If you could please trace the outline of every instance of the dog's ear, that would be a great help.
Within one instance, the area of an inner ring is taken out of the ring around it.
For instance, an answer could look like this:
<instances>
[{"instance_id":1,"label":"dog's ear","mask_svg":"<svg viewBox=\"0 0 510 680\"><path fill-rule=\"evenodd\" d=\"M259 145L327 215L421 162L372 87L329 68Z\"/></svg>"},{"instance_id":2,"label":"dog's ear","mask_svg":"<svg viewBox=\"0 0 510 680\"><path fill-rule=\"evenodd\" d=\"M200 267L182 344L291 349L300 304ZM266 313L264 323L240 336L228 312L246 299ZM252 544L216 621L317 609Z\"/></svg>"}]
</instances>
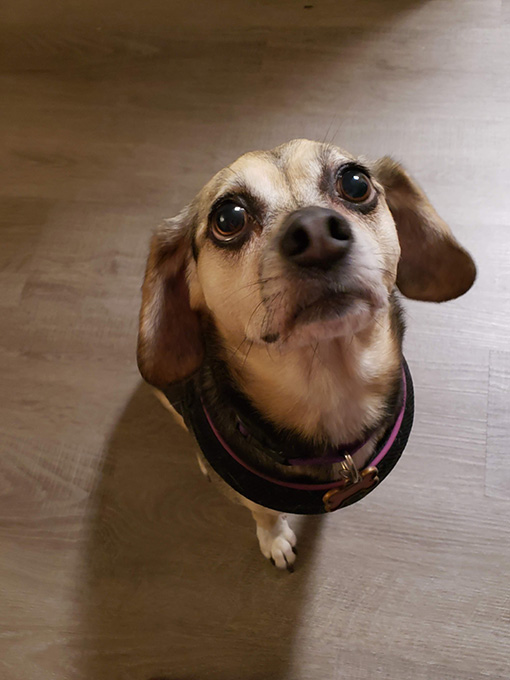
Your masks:
<instances>
[{"instance_id":1,"label":"dog's ear","mask_svg":"<svg viewBox=\"0 0 510 680\"><path fill-rule=\"evenodd\" d=\"M191 309L187 273L191 252L191 209L186 209L175 218L165 221L152 238L142 290L142 302L140 314L137 355L139 369L146 382L162 389L172 383L185 380L199 368L204 353L199 315Z\"/></svg>"},{"instance_id":2,"label":"dog's ear","mask_svg":"<svg viewBox=\"0 0 510 680\"><path fill-rule=\"evenodd\" d=\"M476 277L476 267L469 253L457 242L448 226L438 215L421 189L400 165L387 156L375 163L374 175L385 190L386 200L395 222L401 248L401 258L398 266L397 284L401 292L406 296L413 299L439 302L457 298L469 290Z\"/></svg>"}]
</instances>

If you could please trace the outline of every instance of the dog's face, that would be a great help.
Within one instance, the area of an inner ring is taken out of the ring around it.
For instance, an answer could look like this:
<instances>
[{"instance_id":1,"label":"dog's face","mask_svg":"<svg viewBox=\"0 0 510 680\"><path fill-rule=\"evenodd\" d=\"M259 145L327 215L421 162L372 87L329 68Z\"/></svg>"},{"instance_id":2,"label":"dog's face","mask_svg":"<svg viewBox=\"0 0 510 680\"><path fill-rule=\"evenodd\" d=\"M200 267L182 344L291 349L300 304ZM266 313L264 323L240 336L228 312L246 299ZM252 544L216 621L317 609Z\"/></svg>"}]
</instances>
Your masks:
<instances>
[{"instance_id":1,"label":"dog's face","mask_svg":"<svg viewBox=\"0 0 510 680\"><path fill-rule=\"evenodd\" d=\"M222 334L231 344L243 341L276 344L284 350L331 337L357 333L385 307L396 280L400 249L397 232L381 186L366 166L337 148L304 141L296 141L266 153L248 153L213 178L198 196L192 236L195 259L189 272L192 306L207 310Z\"/></svg>"},{"instance_id":2,"label":"dog's face","mask_svg":"<svg viewBox=\"0 0 510 680\"><path fill-rule=\"evenodd\" d=\"M459 296L471 286L475 276L474 263L430 205L424 195L401 167L386 158L370 167L334 146L296 139L271 151L248 153L214 176L185 211L165 224L154 239L145 279L139 342L139 364L145 378L158 387L184 378L199 366L203 350L200 315L210 318L224 342L233 349L243 342L277 346L282 352L336 337L351 337L377 321L377 317L384 313L395 285L411 298L440 301Z\"/></svg>"}]
</instances>

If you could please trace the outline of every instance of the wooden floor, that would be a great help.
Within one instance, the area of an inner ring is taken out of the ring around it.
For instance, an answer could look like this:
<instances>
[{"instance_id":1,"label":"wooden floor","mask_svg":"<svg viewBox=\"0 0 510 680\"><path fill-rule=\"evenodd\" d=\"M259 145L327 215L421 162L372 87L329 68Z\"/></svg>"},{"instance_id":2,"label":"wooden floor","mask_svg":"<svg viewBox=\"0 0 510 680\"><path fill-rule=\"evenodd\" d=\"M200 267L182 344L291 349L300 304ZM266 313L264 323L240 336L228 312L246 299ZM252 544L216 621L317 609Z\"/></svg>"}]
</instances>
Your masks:
<instances>
[{"instance_id":1,"label":"wooden floor","mask_svg":"<svg viewBox=\"0 0 510 680\"><path fill-rule=\"evenodd\" d=\"M510 2L506 0L310 0L310 5L294 0L147 0L143 2L4 0L1 7L0 124L4 137L0 165L1 456L0 461L0 679L5 680L375 680L507 680L510 675L510 198L508 175L510 148ZM247 149L268 147L301 136L334 142L372 158L388 152L405 162L479 263L479 282L464 299L439 306L409 302L406 352L416 383L417 421L407 453L388 481L366 501L325 519L297 522L301 550L296 574L279 573L260 556L248 513L229 504L199 475L188 436L178 431L138 376L134 355L141 280L150 232L161 218L176 213L215 171Z\"/></svg>"}]
</instances>

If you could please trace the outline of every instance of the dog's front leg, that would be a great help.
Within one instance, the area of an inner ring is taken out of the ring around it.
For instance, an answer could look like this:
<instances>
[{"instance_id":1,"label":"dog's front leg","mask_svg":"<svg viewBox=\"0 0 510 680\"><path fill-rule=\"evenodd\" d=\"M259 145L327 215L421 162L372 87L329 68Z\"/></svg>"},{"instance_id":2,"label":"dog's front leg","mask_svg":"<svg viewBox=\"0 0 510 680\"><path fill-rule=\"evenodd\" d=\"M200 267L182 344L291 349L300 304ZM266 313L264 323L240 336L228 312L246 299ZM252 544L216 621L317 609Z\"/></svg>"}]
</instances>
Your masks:
<instances>
[{"instance_id":1,"label":"dog's front leg","mask_svg":"<svg viewBox=\"0 0 510 680\"><path fill-rule=\"evenodd\" d=\"M257 527L256 532L262 554L269 559L280 569L287 569L292 572L296 554L294 548L296 544L296 536L289 526L285 515L267 510L260 506L250 508Z\"/></svg>"}]
</instances>

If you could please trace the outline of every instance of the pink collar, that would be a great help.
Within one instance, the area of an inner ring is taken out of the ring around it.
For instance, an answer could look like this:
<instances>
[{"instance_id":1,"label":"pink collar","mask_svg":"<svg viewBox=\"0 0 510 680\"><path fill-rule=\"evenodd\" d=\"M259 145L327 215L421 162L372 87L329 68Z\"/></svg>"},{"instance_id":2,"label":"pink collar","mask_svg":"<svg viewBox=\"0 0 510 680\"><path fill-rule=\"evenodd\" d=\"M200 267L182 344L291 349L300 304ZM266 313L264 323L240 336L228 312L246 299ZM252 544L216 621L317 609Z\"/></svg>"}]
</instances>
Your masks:
<instances>
[{"instance_id":1,"label":"pink collar","mask_svg":"<svg viewBox=\"0 0 510 680\"><path fill-rule=\"evenodd\" d=\"M277 450L269 450L263 442L265 432L263 424L258 427L259 434L257 439L251 436L249 430L244 436L246 443L233 434L235 446L225 438L215 425L201 395L199 379L189 382L181 388L177 398L174 392L166 391L172 403L183 416L188 427L193 433L209 465L232 489L244 497L267 508L282 512L298 514L319 514L345 507L358 501L371 491L393 470L405 448L412 427L414 412L414 399L412 378L404 358L402 362L402 376L398 408L383 434L375 444L371 460L363 469L357 469L351 455L375 435L371 434L366 441L350 445L346 451L336 450L330 455L306 461L306 465L325 464L336 464L339 477L336 481L324 483L299 479L295 481L280 478L259 469L244 460L252 449L258 453L267 452L268 458L288 467L305 464L303 459L286 460L284 453Z\"/></svg>"},{"instance_id":2,"label":"pink collar","mask_svg":"<svg viewBox=\"0 0 510 680\"><path fill-rule=\"evenodd\" d=\"M314 482L291 482L271 476L251 466L233 451L217 430L205 406L202 404L207 421L211 429L220 443L228 454L248 471L269 482L292 489L298 489L302 490L313 489L320 490L333 489L338 486L338 480L321 484ZM393 445L402 425L406 408L407 396L407 385L405 372L402 371L403 392L402 405L392 430L383 445L364 469L374 468L382 462ZM297 458L289 459L290 465L323 465L344 462L347 456L351 456L365 446L373 435L369 437L352 452L332 457L326 456L309 460Z\"/></svg>"},{"instance_id":3,"label":"pink collar","mask_svg":"<svg viewBox=\"0 0 510 680\"><path fill-rule=\"evenodd\" d=\"M204 404L202 403L203 410L212 431L226 452L239 464L254 475L279 486L300 490L326 490L338 488L339 480L326 483L306 482L293 482L273 477L253 467L239 457L226 442L215 426ZM375 467L382 462L392 447L402 426L407 400L407 383L405 371L403 369L403 395L401 407L392 429L387 438L363 471L357 470L358 474ZM373 434L364 441L356 444L356 448L350 452L312 459L289 459L290 466L343 463L348 455L352 459L352 455L363 447L372 438Z\"/></svg>"}]
</instances>

